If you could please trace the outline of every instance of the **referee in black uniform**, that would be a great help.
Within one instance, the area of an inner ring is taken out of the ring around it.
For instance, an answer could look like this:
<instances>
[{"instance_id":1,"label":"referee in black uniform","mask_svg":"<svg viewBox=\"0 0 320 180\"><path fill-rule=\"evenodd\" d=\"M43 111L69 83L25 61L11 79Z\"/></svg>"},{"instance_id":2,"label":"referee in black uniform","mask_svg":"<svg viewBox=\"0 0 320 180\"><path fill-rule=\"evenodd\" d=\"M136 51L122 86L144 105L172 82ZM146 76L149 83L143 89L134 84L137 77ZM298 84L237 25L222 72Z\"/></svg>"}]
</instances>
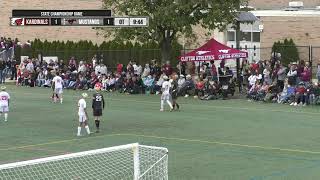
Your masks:
<instances>
[{"instance_id":1,"label":"referee in black uniform","mask_svg":"<svg viewBox=\"0 0 320 180\"><path fill-rule=\"evenodd\" d=\"M95 86L96 93L93 94L93 98L92 103L93 114L95 121L96 129L96 133L99 133L100 121L101 115L102 117L102 110L104 109L105 105L104 97L103 96L100 92L101 87L99 86Z\"/></svg>"}]
</instances>

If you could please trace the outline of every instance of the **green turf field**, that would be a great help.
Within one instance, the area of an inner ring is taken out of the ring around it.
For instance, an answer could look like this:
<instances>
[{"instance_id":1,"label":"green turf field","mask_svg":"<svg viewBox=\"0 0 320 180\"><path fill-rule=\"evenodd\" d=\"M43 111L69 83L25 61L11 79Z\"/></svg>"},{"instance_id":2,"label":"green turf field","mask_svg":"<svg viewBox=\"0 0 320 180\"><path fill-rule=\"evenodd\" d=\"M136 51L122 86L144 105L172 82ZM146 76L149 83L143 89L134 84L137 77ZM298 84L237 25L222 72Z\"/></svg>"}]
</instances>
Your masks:
<instances>
[{"instance_id":1,"label":"green turf field","mask_svg":"<svg viewBox=\"0 0 320 180\"><path fill-rule=\"evenodd\" d=\"M138 142L145 145L163 146L169 148L169 180L267 180L271 179L310 180L320 179L320 107L293 107L275 104L252 103L245 100L201 101L190 98L180 98L182 111L178 112L159 112L159 96L153 95L124 95L115 93L104 96L108 101L108 105L104 112L104 120L101 125L102 133L80 138L75 137L77 124L76 118L78 97L82 93L78 91L65 91L64 105L52 104L49 98L51 91L46 89L9 86L8 91L11 95L11 111L8 122L0 121L0 163L13 162L100 148ZM90 121L91 129L94 130L94 122Z\"/></svg>"}]
</instances>

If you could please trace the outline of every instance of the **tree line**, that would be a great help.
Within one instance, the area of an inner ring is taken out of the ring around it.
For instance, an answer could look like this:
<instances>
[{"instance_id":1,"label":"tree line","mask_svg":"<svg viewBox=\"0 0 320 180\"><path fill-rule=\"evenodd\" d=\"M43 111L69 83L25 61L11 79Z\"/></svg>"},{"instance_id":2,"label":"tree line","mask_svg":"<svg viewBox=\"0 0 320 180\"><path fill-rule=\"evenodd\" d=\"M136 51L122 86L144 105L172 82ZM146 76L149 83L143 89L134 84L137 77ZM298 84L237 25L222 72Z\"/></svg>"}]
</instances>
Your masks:
<instances>
[{"instance_id":1,"label":"tree line","mask_svg":"<svg viewBox=\"0 0 320 180\"><path fill-rule=\"evenodd\" d=\"M36 39L31 42L31 46L18 46L15 50L15 57L25 56L29 56L31 58L36 58L40 54L43 56L57 56L59 59L68 60L72 57L75 57L77 61L81 61L79 60L90 62L92 58L95 54L99 57L103 54L103 60L106 65L110 66L114 66L118 63L126 64L130 61L133 60L141 64L147 63L154 59L161 60L161 51L158 44L153 41L147 42L142 44L138 42L134 43L130 41L125 42L115 41L105 41L99 45L87 40L82 40L77 42L71 41L51 41ZM181 55L182 46L178 42L174 42L172 48L173 55L171 61L175 65L178 61L178 56Z\"/></svg>"}]
</instances>

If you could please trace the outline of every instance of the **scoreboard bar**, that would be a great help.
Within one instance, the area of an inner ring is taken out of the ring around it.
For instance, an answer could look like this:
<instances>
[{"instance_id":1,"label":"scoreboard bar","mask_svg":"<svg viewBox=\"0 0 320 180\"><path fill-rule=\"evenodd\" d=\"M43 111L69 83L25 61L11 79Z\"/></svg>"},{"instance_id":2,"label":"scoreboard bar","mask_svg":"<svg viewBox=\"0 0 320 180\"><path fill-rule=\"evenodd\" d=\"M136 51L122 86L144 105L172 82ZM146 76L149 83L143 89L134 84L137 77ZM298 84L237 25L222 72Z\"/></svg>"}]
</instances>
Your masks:
<instances>
[{"instance_id":1,"label":"scoreboard bar","mask_svg":"<svg viewBox=\"0 0 320 180\"><path fill-rule=\"evenodd\" d=\"M12 10L12 17L76 17L95 16L111 16L111 10Z\"/></svg>"},{"instance_id":2,"label":"scoreboard bar","mask_svg":"<svg viewBox=\"0 0 320 180\"><path fill-rule=\"evenodd\" d=\"M13 26L93 26L116 27L147 27L149 24L149 18L147 17L82 17L84 18L78 17L43 17L14 17L10 18L10 25Z\"/></svg>"}]
</instances>

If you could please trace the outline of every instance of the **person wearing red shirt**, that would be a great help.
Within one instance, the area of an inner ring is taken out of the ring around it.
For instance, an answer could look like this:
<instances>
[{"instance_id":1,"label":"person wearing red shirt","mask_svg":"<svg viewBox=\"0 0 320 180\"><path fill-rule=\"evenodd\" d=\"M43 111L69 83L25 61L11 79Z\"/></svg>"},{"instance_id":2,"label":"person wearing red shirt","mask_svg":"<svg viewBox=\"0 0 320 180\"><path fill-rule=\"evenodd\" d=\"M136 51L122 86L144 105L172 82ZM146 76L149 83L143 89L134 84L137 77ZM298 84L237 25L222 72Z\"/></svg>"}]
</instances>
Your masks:
<instances>
[{"instance_id":1,"label":"person wearing red shirt","mask_svg":"<svg viewBox=\"0 0 320 180\"><path fill-rule=\"evenodd\" d=\"M211 72L212 80L215 81L217 80L217 69L214 63L214 61L211 61Z\"/></svg>"},{"instance_id":2,"label":"person wearing red shirt","mask_svg":"<svg viewBox=\"0 0 320 180\"><path fill-rule=\"evenodd\" d=\"M311 78L311 72L310 68L309 68L306 66L305 65L303 72L301 74L301 80L304 82L310 82Z\"/></svg>"},{"instance_id":3,"label":"person wearing red shirt","mask_svg":"<svg viewBox=\"0 0 320 180\"><path fill-rule=\"evenodd\" d=\"M204 97L204 88L205 84L203 80L201 78L196 84L195 92L195 96L193 97L197 98L200 93L202 97L203 95Z\"/></svg>"},{"instance_id":4,"label":"person wearing red shirt","mask_svg":"<svg viewBox=\"0 0 320 180\"><path fill-rule=\"evenodd\" d=\"M117 65L117 73L120 74L122 73L123 68L123 64L119 63Z\"/></svg>"},{"instance_id":5,"label":"person wearing red shirt","mask_svg":"<svg viewBox=\"0 0 320 180\"><path fill-rule=\"evenodd\" d=\"M303 82L300 82L298 87L296 89L296 95L295 102L289 105L295 105L293 106L302 105L302 103L304 107L306 104L305 97L306 99L306 89Z\"/></svg>"},{"instance_id":6,"label":"person wearing red shirt","mask_svg":"<svg viewBox=\"0 0 320 180\"><path fill-rule=\"evenodd\" d=\"M170 61L167 61L166 64L164 64L162 68L162 72L166 74L168 76L170 76L171 75L173 70L170 64Z\"/></svg>"}]
</instances>

